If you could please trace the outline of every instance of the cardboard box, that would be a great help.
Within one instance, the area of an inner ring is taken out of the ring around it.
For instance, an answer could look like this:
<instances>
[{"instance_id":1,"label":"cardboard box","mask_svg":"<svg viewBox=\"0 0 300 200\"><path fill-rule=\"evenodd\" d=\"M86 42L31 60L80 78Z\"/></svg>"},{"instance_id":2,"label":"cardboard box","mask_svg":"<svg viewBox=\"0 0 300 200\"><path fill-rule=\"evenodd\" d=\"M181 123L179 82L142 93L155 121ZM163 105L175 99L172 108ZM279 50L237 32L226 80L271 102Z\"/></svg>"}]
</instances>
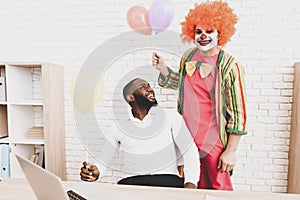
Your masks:
<instances>
[{"instance_id":1,"label":"cardboard box","mask_svg":"<svg viewBox=\"0 0 300 200\"><path fill-rule=\"evenodd\" d=\"M6 86L5 77L0 77L0 102L6 102Z\"/></svg>"}]
</instances>

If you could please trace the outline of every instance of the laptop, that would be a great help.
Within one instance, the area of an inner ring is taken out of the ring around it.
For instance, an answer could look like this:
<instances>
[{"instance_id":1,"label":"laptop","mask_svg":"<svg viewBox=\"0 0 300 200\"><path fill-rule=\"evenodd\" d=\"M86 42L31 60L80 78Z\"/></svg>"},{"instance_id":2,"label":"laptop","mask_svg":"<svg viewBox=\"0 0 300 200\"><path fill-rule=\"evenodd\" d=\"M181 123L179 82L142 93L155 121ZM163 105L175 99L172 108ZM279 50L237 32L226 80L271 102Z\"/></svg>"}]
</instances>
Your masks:
<instances>
[{"instance_id":1,"label":"laptop","mask_svg":"<svg viewBox=\"0 0 300 200\"><path fill-rule=\"evenodd\" d=\"M69 191L65 192L61 179L55 175L44 169L36 164L25 158L17 154L16 153L16 157L29 183L34 193L38 200L51 200L55 199L60 200L87 200L72 190L67 190Z\"/></svg>"}]
</instances>

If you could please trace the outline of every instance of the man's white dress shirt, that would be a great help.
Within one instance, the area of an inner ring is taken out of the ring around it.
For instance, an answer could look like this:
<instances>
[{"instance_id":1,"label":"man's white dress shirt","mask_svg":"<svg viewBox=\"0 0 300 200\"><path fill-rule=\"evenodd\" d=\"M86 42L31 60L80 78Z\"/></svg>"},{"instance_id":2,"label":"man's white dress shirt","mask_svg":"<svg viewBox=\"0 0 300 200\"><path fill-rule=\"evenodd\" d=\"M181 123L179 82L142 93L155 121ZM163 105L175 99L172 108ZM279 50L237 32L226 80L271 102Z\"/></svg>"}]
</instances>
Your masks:
<instances>
[{"instance_id":1,"label":"man's white dress shirt","mask_svg":"<svg viewBox=\"0 0 300 200\"><path fill-rule=\"evenodd\" d=\"M177 165L177 161L182 155L184 168L185 183L190 182L197 185L200 175L200 164L198 150L189 131L188 130L182 117L179 113L174 110L160 108L157 106L151 108L142 121L133 116L130 109L129 118L116 121L116 126L112 128L109 134L105 134L106 142L97 160L96 165L100 172L100 178L104 176L105 172L110 165L119 147L124 152L125 164L125 172L127 177L138 175L161 174L171 174L178 175Z\"/></svg>"}]
</instances>

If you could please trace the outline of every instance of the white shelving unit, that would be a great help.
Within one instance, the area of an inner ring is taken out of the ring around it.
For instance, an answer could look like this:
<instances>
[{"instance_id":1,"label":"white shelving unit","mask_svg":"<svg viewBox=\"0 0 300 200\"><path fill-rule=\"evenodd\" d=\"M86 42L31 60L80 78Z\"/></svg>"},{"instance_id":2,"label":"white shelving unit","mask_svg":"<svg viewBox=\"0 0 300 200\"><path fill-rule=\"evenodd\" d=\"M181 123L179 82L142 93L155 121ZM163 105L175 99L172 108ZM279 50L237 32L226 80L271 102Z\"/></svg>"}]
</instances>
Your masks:
<instances>
[{"instance_id":1,"label":"white shelving unit","mask_svg":"<svg viewBox=\"0 0 300 200\"><path fill-rule=\"evenodd\" d=\"M6 63L0 65L2 74L4 73L6 81L6 101L0 102L0 109L2 106L2 113L6 108L7 118L7 124L0 124L0 126L7 126L8 133L8 137L0 139L0 143L8 143L10 147L10 176L16 178L24 177L23 173L15 157L16 153L20 154L29 159L36 149L36 145L44 145L45 161L45 168L65 180L65 158L64 125L64 108L63 75L63 67L61 66L45 63ZM38 139L34 139L26 137L27 131L33 127L41 127L42 125L44 132L44 138Z\"/></svg>"}]
</instances>

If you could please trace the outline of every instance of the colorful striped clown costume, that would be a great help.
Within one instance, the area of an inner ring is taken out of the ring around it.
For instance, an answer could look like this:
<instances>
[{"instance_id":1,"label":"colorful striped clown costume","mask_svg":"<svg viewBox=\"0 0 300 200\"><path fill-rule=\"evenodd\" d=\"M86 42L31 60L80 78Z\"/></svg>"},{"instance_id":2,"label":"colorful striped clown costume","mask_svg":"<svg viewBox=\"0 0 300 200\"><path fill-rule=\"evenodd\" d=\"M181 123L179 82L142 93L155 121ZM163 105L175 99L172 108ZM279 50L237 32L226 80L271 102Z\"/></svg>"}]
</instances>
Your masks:
<instances>
[{"instance_id":1,"label":"colorful striped clown costume","mask_svg":"<svg viewBox=\"0 0 300 200\"><path fill-rule=\"evenodd\" d=\"M200 165L200 178L198 184L198 188L203 189L210 189L233 190L230 175L235 165L236 159L235 153L241 136L247 134L246 125L247 121L246 102L244 79L244 69L237 60L221 48L228 42L235 31L234 25L237 21L237 17L227 3L220 1L208 1L201 4L195 4L195 8L190 10L182 24L182 38L183 42L193 42L197 46L186 51L182 57L180 63L179 72L175 72L164 64L163 58L156 53L153 54L152 61L153 65L160 71L159 80L159 85L165 88L178 89L179 94L178 99L178 111L183 117L188 128L194 139L199 151Z\"/></svg>"},{"instance_id":2,"label":"colorful striped clown costume","mask_svg":"<svg viewBox=\"0 0 300 200\"><path fill-rule=\"evenodd\" d=\"M196 130L200 130L201 133L201 126L197 129L197 125L189 123L190 121L190 116L199 113L194 105L187 111L189 114L185 115L185 108L184 104L193 104L196 102L188 102L187 99L190 98L194 99L197 98L197 94L191 97L183 91L188 88L184 87L186 81L186 77L189 76L186 68L191 59L198 49L193 47L186 52L181 59L179 72L175 72L168 67L169 74L166 78L160 74L159 79L159 85L165 88L179 89L178 112L182 114L199 149L200 152L202 148L206 148L205 152L200 153L200 158L203 159L210 154L206 151L212 151L217 145L220 150L216 156L218 158L225 147L227 143L228 133L243 135L247 133L246 128L247 117L246 112L246 103L244 79L244 72L242 67L235 58L227 53L223 50L220 51L217 60L216 68L214 72L215 86L214 93L216 94L210 96L214 98L214 102L215 109L212 110L215 112L217 128L217 135L219 135L221 142L218 143L216 133L212 132L206 132L206 134L214 134L214 136L204 136L205 134L199 134ZM200 176L200 182L204 181L203 185L199 185L200 188L211 189L226 189L231 190L232 188L228 172L221 175L228 176L223 179L225 182L226 187L216 185L210 181L205 181L205 176ZM196 70L202 71L200 69L205 67L207 63L195 62L194 61ZM199 117L198 119L204 121L204 124L209 123L206 116L203 118ZM204 146L206 142L211 142L210 146ZM204 170L202 166L201 171L202 173ZM197 72L193 72L194 75ZM203 166L203 162L200 163Z\"/></svg>"},{"instance_id":3,"label":"colorful striped clown costume","mask_svg":"<svg viewBox=\"0 0 300 200\"><path fill-rule=\"evenodd\" d=\"M243 68L234 57L222 50L219 55L218 60L217 66L216 83L215 95L218 108L216 114L220 130L220 134L223 146L226 146L227 138L227 133L241 134L242 135L246 134L246 123L247 119L246 110L246 106L244 78L244 72ZM159 79L159 85L162 87L172 89L179 89L178 111L181 115L183 111L183 100L184 81L186 74L186 62L189 62L191 57L195 52L198 48L192 48L185 52L184 56L181 59L179 72L174 72L172 69L168 68L170 74L166 78L160 74ZM202 66L200 64L199 68Z\"/></svg>"}]
</instances>

